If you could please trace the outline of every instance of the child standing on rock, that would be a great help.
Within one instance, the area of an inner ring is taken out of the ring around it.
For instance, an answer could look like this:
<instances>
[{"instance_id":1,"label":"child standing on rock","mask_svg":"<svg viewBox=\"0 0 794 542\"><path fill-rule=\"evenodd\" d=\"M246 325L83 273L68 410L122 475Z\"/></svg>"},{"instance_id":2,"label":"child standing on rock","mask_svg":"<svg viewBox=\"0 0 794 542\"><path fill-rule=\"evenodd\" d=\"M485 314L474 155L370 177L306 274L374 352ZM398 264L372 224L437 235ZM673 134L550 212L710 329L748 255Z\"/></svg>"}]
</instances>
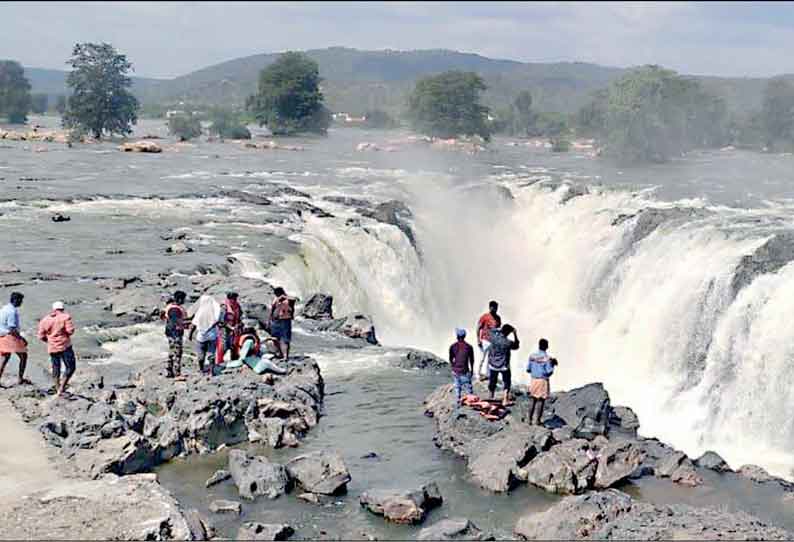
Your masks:
<instances>
[{"instance_id":1,"label":"child standing on rock","mask_svg":"<svg viewBox=\"0 0 794 542\"><path fill-rule=\"evenodd\" d=\"M549 345L547 339L539 339L539 350L529 356L527 368L527 372L531 374L531 379L529 387L529 394L530 398L529 407L529 425L541 425L541 419L545 400L549 397L550 389L549 379L558 363L556 359L549 357L548 352ZM535 411L537 407L537 415L535 416Z\"/></svg>"}]
</instances>

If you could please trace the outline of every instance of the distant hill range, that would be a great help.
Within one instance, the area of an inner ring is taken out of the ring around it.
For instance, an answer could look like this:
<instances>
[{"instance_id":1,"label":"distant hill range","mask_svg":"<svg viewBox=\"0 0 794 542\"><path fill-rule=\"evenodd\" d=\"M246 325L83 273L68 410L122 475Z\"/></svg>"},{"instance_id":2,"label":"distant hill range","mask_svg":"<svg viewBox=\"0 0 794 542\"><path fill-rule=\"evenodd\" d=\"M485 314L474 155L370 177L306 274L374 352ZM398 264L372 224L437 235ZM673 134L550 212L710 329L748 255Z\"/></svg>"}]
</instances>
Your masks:
<instances>
[{"instance_id":1,"label":"distant hill range","mask_svg":"<svg viewBox=\"0 0 794 542\"><path fill-rule=\"evenodd\" d=\"M323 80L322 86L328 107L335 112L362 113L369 109L382 109L398 116L404 110L407 97L417 79L426 75L453 69L475 71L483 76L489 88L483 99L490 107L499 108L509 104L520 90L529 89L533 96L533 108L542 111L573 112L587 102L594 91L606 87L612 80L621 76L627 70L580 62L530 63L487 58L479 55L446 50L395 51L365 51L340 47L305 51L308 55L318 62ZM255 92L259 71L277 59L277 53L238 58L204 68L169 80L134 78L133 91L143 103L170 104L183 101L200 105L243 105L247 96ZM759 109L767 79L759 78L698 77L705 87L725 99L731 111L745 111ZM52 95L68 94L65 83L67 71L25 68L34 92L45 92Z\"/></svg>"}]
</instances>

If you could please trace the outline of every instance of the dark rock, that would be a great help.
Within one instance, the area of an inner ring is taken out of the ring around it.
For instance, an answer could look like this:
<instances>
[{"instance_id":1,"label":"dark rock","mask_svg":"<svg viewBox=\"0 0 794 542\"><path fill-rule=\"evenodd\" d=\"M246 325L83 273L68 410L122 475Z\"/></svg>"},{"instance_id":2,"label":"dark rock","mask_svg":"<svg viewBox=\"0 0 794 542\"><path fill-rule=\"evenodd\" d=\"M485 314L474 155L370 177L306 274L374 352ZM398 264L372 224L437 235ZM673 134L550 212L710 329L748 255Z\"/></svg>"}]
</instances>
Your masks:
<instances>
[{"instance_id":1,"label":"dark rock","mask_svg":"<svg viewBox=\"0 0 794 542\"><path fill-rule=\"evenodd\" d=\"M239 528L235 540L258 541L282 541L286 540L295 532L288 524L265 524L254 522L246 522Z\"/></svg>"},{"instance_id":2,"label":"dark rock","mask_svg":"<svg viewBox=\"0 0 794 542\"><path fill-rule=\"evenodd\" d=\"M757 465L748 464L740 467L737 471L738 475L760 483L764 483L779 480L763 468Z\"/></svg>"},{"instance_id":3,"label":"dark rock","mask_svg":"<svg viewBox=\"0 0 794 542\"><path fill-rule=\"evenodd\" d=\"M270 499L274 499L288 492L290 483L285 466L269 462L265 457L250 457L244 452L240 450L230 450L229 455L229 470L241 497L246 499L253 500L258 496L264 496Z\"/></svg>"},{"instance_id":4,"label":"dark rock","mask_svg":"<svg viewBox=\"0 0 794 542\"><path fill-rule=\"evenodd\" d=\"M767 524L743 512L729 512L712 508L696 508L684 505L659 506L634 500L629 496L613 488L600 492L591 492L585 495L566 497L545 512L528 514L519 519L513 532L523 540L577 540L586 539L609 540L638 540L765 539L790 539L794 534Z\"/></svg>"},{"instance_id":5,"label":"dark rock","mask_svg":"<svg viewBox=\"0 0 794 542\"><path fill-rule=\"evenodd\" d=\"M598 463L594 485L595 489L606 489L630 477L642 463L646 453L631 441L609 442L598 451Z\"/></svg>"},{"instance_id":6,"label":"dark rock","mask_svg":"<svg viewBox=\"0 0 794 542\"><path fill-rule=\"evenodd\" d=\"M334 215L318 207L307 202L301 201L296 201L290 203L288 207L296 212L300 217L305 212L321 218L333 218Z\"/></svg>"},{"instance_id":7,"label":"dark rock","mask_svg":"<svg viewBox=\"0 0 794 542\"><path fill-rule=\"evenodd\" d=\"M388 520L397 523L410 523L415 524L423 521L428 511L435 507L440 506L443 499L435 483L431 483L414 490L401 490L377 489L365 491L360 497L360 504L375 514L383 516Z\"/></svg>"},{"instance_id":8,"label":"dark rock","mask_svg":"<svg viewBox=\"0 0 794 542\"><path fill-rule=\"evenodd\" d=\"M365 208L370 206L371 204L369 201L361 199L351 197L343 196L326 196L321 199L330 202L352 207L360 207Z\"/></svg>"},{"instance_id":9,"label":"dark rock","mask_svg":"<svg viewBox=\"0 0 794 542\"><path fill-rule=\"evenodd\" d=\"M301 316L311 319L332 319L333 317L332 307L333 301L333 296L321 293L312 294L301 311Z\"/></svg>"},{"instance_id":10,"label":"dark rock","mask_svg":"<svg viewBox=\"0 0 794 542\"><path fill-rule=\"evenodd\" d=\"M601 383L593 383L570 391L553 394L547 401L544 411L544 422L549 422L553 426L555 417L561 419L564 424L572 428L575 438L591 439L598 435L607 435L610 416L610 401L609 396Z\"/></svg>"},{"instance_id":11,"label":"dark rock","mask_svg":"<svg viewBox=\"0 0 794 542\"><path fill-rule=\"evenodd\" d=\"M402 202L396 200L392 200L377 205L373 208L359 208L358 212L363 216L374 219L381 222L394 225L404 233L412 245L416 248L416 243L415 236L409 222L413 215L409 208Z\"/></svg>"},{"instance_id":12,"label":"dark rock","mask_svg":"<svg viewBox=\"0 0 794 542\"><path fill-rule=\"evenodd\" d=\"M525 468L528 482L549 492L560 494L573 494L580 493L594 486L598 464L596 453L589 441L582 439L574 439L555 446L545 452L540 454L527 464Z\"/></svg>"},{"instance_id":13,"label":"dark rock","mask_svg":"<svg viewBox=\"0 0 794 542\"><path fill-rule=\"evenodd\" d=\"M490 438L479 442L471 447L468 465L468 469L473 479L480 487L496 492L506 492L514 486L518 478L518 469L524 466L544 450L548 449L552 442L550 430L534 426L512 431L501 431Z\"/></svg>"},{"instance_id":14,"label":"dark rock","mask_svg":"<svg viewBox=\"0 0 794 542\"><path fill-rule=\"evenodd\" d=\"M217 470L205 483L205 487L209 488L225 481L231 478L231 474L225 470Z\"/></svg>"},{"instance_id":15,"label":"dark rock","mask_svg":"<svg viewBox=\"0 0 794 542\"><path fill-rule=\"evenodd\" d=\"M470 540L481 541L494 539L485 535L472 522L465 518L451 518L439 521L432 525L421 530L417 536L417 540L422 541Z\"/></svg>"},{"instance_id":16,"label":"dark rock","mask_svg":"<svg viewBox=\"0 0 794 542\"><path fill-rule=\"evenodd\" d=\"M794 259L794 232L781 232L774 235L767 241L748 255L743 256L735 269L731 285L734 298L742 288L748 285L759 275L775 273Z\"/></svg>"},{"instance_id":17,"label":"dark rock","mask_svg":"<svg viewBox=\"0 0 794 542\"><path fill-rule=\"evenodd\" d=\"M632 246L646 238L663 224L670 222L676 223L688 221L706 216L709 212L702 209L682 207L675 207L671 208L645 208L628 218L636 218L636 222L631 232L628 244Z\"/></svg>"},{"instance_id":18,"label":"dark rock","mask_svg":"<svg viewBox=\"0 0 794 542\"><path fill-rule=\"evenodd\" d=\"M352 478L341 456L335 452L319 451L293 458L286 466L288 476L305 490L312 493L324 495L336 495L345 492L347 484Z\"/></svg>"},{"instance_id":19,"label":"dark rock","mask_svg":"<svg viewBox=\"0 0 794 542\"><path fill-rule=\"evenodd\" d=\"M181 241L180 241L170 246L166 249L166 253L173 254L183 254L193 252L192 248Z\"/></svg>"},{"instance_id":20,"label":"dark rock","mask_svg":"<svg viewBox=\"0 0 794 542\"><path fill-rule=\"evenodd\" d=\"M242 511L242 507L241 503L235 501L223 500L216 500L211 502L209 506L209 510L214 513L232 513L240 515Z\"/></svg>"},{"instance_id":21,"label":"dark rock","mask_svg":"<svg viewBox=\"0 0 794 542\"><path fill-rule=\"evenodd\" d=\"M610 435L617 433L629 437L636 437L640 424L637 416L631 408L622 406L615 406L611 408L609 419L609 431Z\"/></svg>"},{"instance_id":22,"label":"dark rock","mask_svg":"<svg viewBox=\"0 0 794 542\"><path fill-rule=\"evenodd\" d=\"M448 362L429 352L412 349L406 349L405 353L401 354L393 364L397 367L405 369L421 369L444 370L448 371L450 367Z\"/></svg>"},{"instance_id":23,"label":"dark rock","mask_svg":"<svg viewBox=\"0 0 794 542\"><path fill-rule=\"evenodd\" d=\"M732 470L725 460L715 452L711 451L707 451L695 460L695 464L700 467L719 472L731 472Z\"/></svg>"},{"instance_id":24,"label":"dark rock","mask_svg":"<svg viewBox=\"0 0 794 542\"><path fill-rule=\"evenodd\" d=\"M271 200L264 196L248 192L237 190L221 190L219 196L233 198L246 203L263 206L267 206L272 204Z\"/></svg>"},{"instance_id":25,"label":"dark rock","mask_svg":"<svg viewBox=\"0 0 794 542\"><path fill-rule=\"evenodd\" d=\"M71 220L71 217L69 216L64 215L60 213L57 213L51 217L52 222L58 223L63 222L67 222Z\"/></svg>"},{"instance_id":26,"label":"dark rock","mask_svg":"<svg viewBox=\"0 0 794 542\"><path fill-rule=\"evenodd\" d=\"M376 345L378 344L375 332L374 324L370 318L362 314L354 314L338 319L321 322L318 327L318 331L326 331L337 332L354 339L362 339L371 344Z\"/></svg>"}]
</instances>

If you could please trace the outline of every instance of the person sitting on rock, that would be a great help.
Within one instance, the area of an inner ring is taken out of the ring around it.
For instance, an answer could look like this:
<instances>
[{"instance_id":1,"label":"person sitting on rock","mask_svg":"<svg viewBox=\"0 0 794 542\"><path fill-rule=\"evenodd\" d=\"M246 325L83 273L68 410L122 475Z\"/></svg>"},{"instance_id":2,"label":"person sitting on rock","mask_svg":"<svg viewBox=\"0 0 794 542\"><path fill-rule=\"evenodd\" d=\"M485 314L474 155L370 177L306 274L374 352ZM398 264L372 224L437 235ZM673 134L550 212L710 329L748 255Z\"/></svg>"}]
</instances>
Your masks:
<instances>
[{"instance_id":1,"label":"person sitting on rock","mask_svg":"<svg viewBox=\"0 0 794 542\"><path fill-rule=\"evenodd\" d=\"M215 374L216 354L218 339L218 329L221 324L221 306L215 299L208 295L202 295L193 307L193 316L190 327L189 340L192 341L195 333L196 337L195 349L200 372L210 375ZM208 364L205 366L205 359Z\"/></svg>"},{"instance_id":2,"label":"person sitting on rock","mask_svg":"<svg viewBox=\"0 0 794 542\"><path fill-rule=\"evenodd\" d=\"M278 341L280 351L284 353L284 360L288 361L289 357L292 329L292 322L294 315L295 299L288 297L285 291L281 286L274 289L275 298L271 306L269 317L269 331L274 338Z\"/></svg>"},{"instance_id":3,"label":"person sitting on rock","mask_svg":"<svg viewBox=\"0 0 794 542\"><path fill-rule=\"evenodd\" d=\"M453 375L454 382L456 393L456 408L460 406L462 397L473 393L472 382L472 375L474 368L474 351L472 345L465 341L466 333L465 329L457 328L456 333L457 340L450 346L449 353L449 361Z\"/></svg>"},{"instance_id":4,"label":"person sitting on rock","mask_svg":"<svg viewBox=\"0 0 794 542\"><path fill-rule=\"evenodd\" d=\"M23 304L24 295L19 292L12 292L10 296L10 302L0 309L0 383L3 373L12 354L16 354L19 361L19 375L18 380L19 384L33 384L24 377L27 361L28 342L21 334L21 320L18 308Z\"/></svg>"},{"instance_id":5,"label":"person sitting on rock","mask_svg":"<svg viewBox=\"0 0 794 542\"><path fill-rule=\"evenodd\" d=\"M558 363L556 359L549 356L548 351L549 345L547 340L543 338L539 340L539 350L529 356L527 368L527 372L531 374L531 379L528 391L530 396L529 409L529 425L541 425L541 419L545 400L549 397L550 389L549 377L553 374L554 370ZM537 415L534 414L537 407Z\"/></svg>"},{"instance_id":6,"label":"person sitting on rock","mask_svg":"<svg viewBox=\"0 0 794 542\"><path fill-rule=\"evenodd\" d=\"M269 372L281 375L287 374L287 370L264 358L260 339L253 327L247 327L243 329L238 341L238 347L240 354L240 359L226 363L226 368L234 368L245 364L258 374ZM269 338L264 341L276 342L274 338Z\"/></svg>"},{"instance_id":7,"label":"person sitting on rock","mask_svg":"<svg viewBox=\"0 0 794 542\"><path fill-rule=\"evenodd\" d=\"M166 369L166 377L171 378L180 377L183 352L184 332L188 325L189 320L186 311L183 306L186 299L186 293L178 289L174 294L161 314L161 319L165 321L165 335L168 341L169 349L168 363Z\"/></svg>"},{"instance_id":8,"label":"person sitting on rock","mask_svg":"<svg viewBox=\"0 0 794 542\"><path fill-rule=\"evenodd\" d=\"M76 371L76 359L70 339L76 330L71 317L65 310L64 304L57 300L52 306L52 311L39 322L37 333L38 338L47 344L47 348L52 367L52 376L54 383L54 391L59 396L63 396L70 379ZM61 381L61 363L66 367L66 371Z\"/></svg>"},{"instance_id":9,"label":"person sitting on rock","mask_svg":"<svg viewBox=\"0 0 794 542\"><path fill-rule=\"evenodd\" d=\"M520 344L515 328L509 324L505 324L500 328L495 328L490 331L490 343L488 362L489 374L488 387L490 395L490 400L494 398L496 388L499 375L501 374L505 392L504 397L502 402L503 406L508 406L511 400L510 394L511 386L511 370L510 365L511 351L518 349ZM514 336L513 340L507 339L510 334Z\"/></svg>"}]
</instances>

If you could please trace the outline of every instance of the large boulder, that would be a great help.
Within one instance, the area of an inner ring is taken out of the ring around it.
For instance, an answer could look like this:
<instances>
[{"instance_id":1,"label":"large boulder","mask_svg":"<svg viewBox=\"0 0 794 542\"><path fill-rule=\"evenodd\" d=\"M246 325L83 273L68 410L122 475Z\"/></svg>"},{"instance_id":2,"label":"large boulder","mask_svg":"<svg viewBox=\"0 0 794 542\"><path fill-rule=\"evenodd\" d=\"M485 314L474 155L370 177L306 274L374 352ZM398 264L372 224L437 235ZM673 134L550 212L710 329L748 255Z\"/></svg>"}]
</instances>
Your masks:
<instances>
[{"instance_id":1,"label":"large boulder","mask_svg":"<svg viewBox=\"0 0 794 542\"><path fill-rule=\"evenodd\" d=\"M512 488L521 476L518 470L551 445L551 430L539 427L531 426L520 430L499 432L489 439L481 441L471 447L468 465L468 469L473 479L480 487L496 492L505 492Z\"/></svg>"},{"instance_id":2,"label":"large boulder","mask_svg":"<svg viewBox=\"0 0 794 542\"><path fill-rule=\"evenodd\" d=\"M598 451L598 463L594 485L595 489L606 489L630 477L641 464L645 456L643 450L630 441L618 441L609 443Z\"/></svg>"},{"instance_id":3,"label":"large boulder","mask_svg":"<svg viewBox=\"0 0 794 542\"><path fill-rule=\"evenodd\" d=\"M610 418L610 400L609 395L601 383L593 383L582 387L552 395L544 409L544 422L551 425L558 425L560 421L573 429L575 437L580 438L592 439L599 435L607 435Z\"/></svg>"},{"instance_id":4,"label":"large boulder","mask_svg":"<svg viewBox=\"0 0 794 542\"><path fill-rule=\"evenodd\" d=\"M333 314L332 306L333 304L333 296L321 293L314 293L305 304L300 313L303 317L311 319L333 319Z\"/></svg>"},{"instance_id":5,"label":"large boulder","mask_svg":"<svg viewBox=\"0 0 794 542\"><path fill-rule=\"evenodd\" d=\"M479 541L493 538L486 535L479 529L472 522L465 518L451 518L441 520L428 527L422 529L417 536L417 540L422 541L441 541L468 540Z\"/></svg>"},{"instance_id":6,"label":"large boulder","mask_svg":"<svg viewBox=\"0 0 794 542\"><path fill-rule=\"evenodd\" d=\"M409 348L404 350L393 363L394 366L404 369L414 369L449 370L450 367L448 362L429 352Z\"/></svg>"},{"instance_id":7,"label":"large boulder","mask_svg":"<svg viewBox=\"0 0 794 542\"><path fill-rule=\"evenodd\" d=\"M370 318L362 314L353 314L346 317L325 322L318 328L321 331L333 331L354 339L361 339L376 346L378 343L375 332L374 324Z\"/></svg>"},{"instance_id":8,"label":"large boulder","mask_svg":"<svg viewBox=\"0 0 794 542\"><path fill-rule=\"evenodd\" d=\"M634 411L628 407L622 406L615 406L610 409L609 424L609 434L625 436L631 438L636 438L640 425L638 417Z\"/></svg>"},{"instance_id":9,"label":"large boulder","mask_svg":"<svg viewBox=\"0 0 794 542\"><path fill-rule=\"evenodd\" d=\"M775 273L794 259L794 234L790 232L783 232L775 234L751 253L742 257L736 267L731 284L734 298L740 290L747 285L749 285L758 275Z\"/></svg>"},{"instance_id":10,"label":"large boulder","mask_svg":"<svg viewBox=\"0 0 794 542\"><path fill-rule=\"evenodd\" d=\"M347 483L351 480L350 474L340 454L336 452L319 451L296 457L286 465L288 475L305 490L312 493L324 495L334 495L342 493L346 490Z\"/></svg>"},{"instance_id":11,"label":"large boulder","mask_svg":"<svg viewBox=\"0 0 794 542\"><path fill-rule=\"evenodd\" d=\"M626 494L614 489L601 492L591 492L585 495L566 497L544 512L527 514L519 519L513 532L523 540L577 540L586 539L609 540L690 540L717 539L750 540L790 539L794 534L767 524L758 519L743 512L730 512L714 508L696 508L684 505L657 506L649 503L636 501Z\"/></svg>"},{"instance_id":12,"label":"large boulder","mask_svg":"<svg viewBox=\"0 0 794 542\"><path fill-rule=\"evenodd\" d=\"M718 472L731 472L732 470L726 461L718 454L712 451L707 451L694 461L697 466Z\"/></svg>"},{"instance_id":13,"label":"large boulder","mask_svg":"<svg viewBox=\"0 0 794 542\"><path fill-rule=\"evenodd\" d=\"M254 522L246 522L238 530L235 540L256 541L283 541L288 539L294 532L291 526L284 524L265 524Z\"/></svg>"},{"instance_id":14,"label":"large boulder","mask_svg":"<svg viewBox=\"0 0 794 542\"><path fill-rule=\"evenodd\" d=\"M423 521L428 511L442 504L443 499L435 483L430 483L418 489L410 490L377 489L365 491L360 497L360 504L374 514L384 516L387 520L397 523L417 524Z\"/></svg>"},{"instance_id":15,"label":"large boulder","mask_svg":"<svg viewBox=\"0 0 794 542\"><path fill-rule=\"evenodd\" d=\"M229 471L241 497L246 499L253 500L258 496L264 496L270 499L274 499L286 493L291 485L285 466L268 461L264 456L251 457L241 450L231 450L229 454Z\"/></svg>"},{"instance_id":16,"label":"large boulder","mask_svg":"<svg viewBox=\"0 0 794 542\"><path fill-rule=\"evenodd\" d=\"M594 486L598 464L596 452L591 443L584 439L574 439L555 446L530 461L525 468L528 482L549 492L560 494L576 494L588 490Z\"/></svg>"},{"instance_id":17,"label":"large boulder","mask_svg":"<svg viewBox=\"0 0 794 542\"><path fill-rule=\"evenodd\" d=\"M132 142L125 143L119 146L119 150L126 152L155 153L162 153L162 148L154 142L147 140Z\"/></svg>"},{"instance_id":18,"label":"large boulder","mask_svg":"<svg viewBox=\"0 0 794 542\"><path fill-rule=\"evenodd\" d=\"M395 200L391 200L377 205L373 207L362 208L358 209L359 214L366 217L374 219L381 222L395 226L402 231L412 245L416 248L416 240L410 222L413 215L410 209L402 202Z\"/></svg>"}]
</instances>

